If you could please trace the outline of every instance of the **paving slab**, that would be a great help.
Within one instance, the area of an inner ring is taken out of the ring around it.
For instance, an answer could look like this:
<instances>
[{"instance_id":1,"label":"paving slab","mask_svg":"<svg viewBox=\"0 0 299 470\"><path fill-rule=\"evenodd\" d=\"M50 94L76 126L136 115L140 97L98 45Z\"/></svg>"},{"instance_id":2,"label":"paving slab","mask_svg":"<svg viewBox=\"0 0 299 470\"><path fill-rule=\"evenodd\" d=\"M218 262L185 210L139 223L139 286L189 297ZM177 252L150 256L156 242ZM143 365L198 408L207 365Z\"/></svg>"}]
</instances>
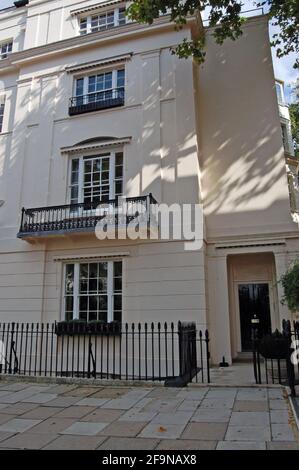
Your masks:
<instances>
[{"instance_id":1,"label":"paving slab","mask_svg":"<svg viewBox=\"0 0 299 470\"><path fill-rule=\"evenodd\" d=\"M124 413L119 419L119 421L126 421L131 422L129 421L138 422L145 422L150 421L156 416L156 412L145 412L135 408L132 408Z\"/></svg>"},{"instance_id":2,"label":"paving slab","mask_svg":"<svg viewBox=\"0 0 299 470\"><path fill-rule=\"evenodd\" d=\"M87 415L92 411L96 409L96 407L92 408L88 406L78 406L74 405L63 409L55 415L55 417L60 418L81 418Z\"/></svg>"},{"instance_id":3,"label":"paving slab","mask_svg":"<svg viewBox=\"0 0 299 470\"><path fill-rule=\"evenodd\" d=\"M191 418L191 422L204 422L211 423L209 422L222 423L228 423L229 420L231 415L231 409L224 409L218 408L220 409L199 408Z\"/></svg>"},{"instance_id":4,"label":"paving slab","mask_svg":"<svg viewBox=\"0 0 299 470\"><path fill-rule=\"evenodd\" d=\"M18 434L5 440L5 441L0 442L0 448L23 449L32 449L36 450L40 449L56 438L58 436L55 434L33 434L27 433Z\"/></svg>"},{"instance_id":5,"label":"paving slab","mask_svg":"<svg viewBox=\"0 0 299 470\"><path fill-rule=\"evenodd\" d=\"M122 416L124 412L123 410L117 410L101 409L97 409L80 419L82 420L80 421L95 422L105 422L110 423L116 420Z\"/></svg>"},{"instance_id":6,"label":"paving slab","mask_svg":"<svg viewBox=\"0 0 299 470\"><path fill-rule=\"evenodd\" d=\"M46 406L60 407L63 408L71 406L80 401L80 397L71 397L63 396L59 396L56 398L46 403Z\"/></svg>"},{"instance_id":7,"label":"paving slab","mask_svg":"<svg viewBox=\"0 0 299 470\"><path fill-rule=\"evenodd\" d=\"M5 423L12 419L13 416L8 414L0 414L0 425ZM14 417L16 417L15 415Z\"/></svg>"},{"instance_id":8,"label":"paving slab","mask_svg":"<svg viewBox=\"0 0 299 470\"><path fill-rule=\"evenodd\" d=\"M114 388L109 387L105 387L100 390L96 389L94 395L93 393L92 398L106 398L110 399L122 397L123 395L127 394L130 390L129 388L113 387Z\"/></svg>"},{"instance_id":9,"label":"paving slab","mask_svg":"<svg viewBox=\"0 0 299 470\"><path fill-rule=\"evenodd\" d=\"M299 444L298 442L288 441L277 441L273 442L267 442L267 449L270 450L299 450Z\"/></svg>"},{"instance_id":10,"label":"paving slab","mask_svg":"<svg viewBox=\"0 0 299 470\"><path fill-rule=\"evenodd\" d=\"M205 398L229 398L233 399L235 398L237 393L237 389L229 388L224 389L220 388L216 388L218 389L210 389L206 395Z\"/></svg>"},{"instance_id":11,"label":"paving slab","mask_svg":"<svg viewBox=\"0 0 299 470\"><path fill-rule=\"evenodd\" d=\"M11 395L12 392L10 392L6 390L0 390L0 401L2 401L1 399L10 395Z\"/></svg>"},{"instance_id":12,"label":"paving slab","mask_svg":"<svg viewBox=\"0 0 299 470\"><path fill-rule=\"evenodd\" d=\"M240 411L257 412L268 411L269 407L268 402L265 400L250 400L252 401L244 400L236 400L234 403L233 411Z\"/></svg>"},{"instance_id":13,"label":"paving slab","mask_svg":"<svg viewBox=\"0 0 299 470\"><path fill-rule=\"evenodd\" d=\"M111 409L128 410L133 407L138 401L138 399L134 399L121 398L117 399L114 399L110 400L103 405L102 406L103 409Z\"/></svg>"},{"instance_id":14,"label":"paving slab","mask_svg":"<svg viewBox=\"0 0 299 470\"><path fill-rule=\"evenodd\" d=\"M56 418L55 416L45 420L33 428L34 429L34 433L57 434L61 431L67 428L76 421L75 419L71 418Z\"/></svg>"},{"instance_id":15,"label":"paving slab","mask_svg":"<svg viewBox=\"0 0 299 470\"><path fill-rule=\"evenodd\" d=\"M191 412L181 411L177 411L174 413L159 413L154 416L151 423L155 423L163 425L174 424L187 424L191 417L193 413L191 410Z\"/></svg>"},{"instance_id":16,"label":"paving slab","mask_svg":"<svg viewBox=\"0 0 299 470\"><path fill-rule=\"evenodd\" d=\"M40 393L43 388L44 387L36 386L31 386L16 392L11 392L2 397L1 398L1 402L4 403L8 403L12 404L17 403L27 398L37 394Z\"/></svg>"},{"instance_id":17,"label":"paving slab","mask_svg":"<svg viewBox=\"0 0 299 470\"><path fill-rule=\"evenodd\" d=\"M271 410L270 413L270 420L272 424L288 424L289 420L289 412L286 410Z\"/></svg>"},{"instance_id":18,"label":"paving slab","mask_svg":"<svg viewBox=\"0 0 299 470\"><path fill-rule=\"evenodd\" d=\"M285 399L283 394L283 390L281 389L268 389L268 398L271 399L279 399L283 400Z\"/></svg>"},{"instance_id":19,"label":"paving slab","mask_svg":"<svg viewBox=\"0 0 299 470\"><path fill-rule=\"evenodd\" d=\"M78 388L78 385L64 384L56 384L51 386L50 386L48 391L49 393L60 394L65 394L68 392L70 392Z\"/></svg>"},{"instance_id":20,"label":"paving slab","mask_svg":"<svg viewBox=\"0 0 299 470\"><path fill-rule=\"evenodd\" d=\"M271 428L272 436L272 440L275 441L293 441L295 440L293 432L291 427L287 424L272 424Z\"/></svg>"},{"instance_id":21,"label":"paving slab","mask_svg":"<svg viewBox=\"0 0 299 470\"><path fill-rule=\"evenodd\" d=\"M40 420L39 420L15 418L8 421L4 424L0 425L0 431L15 433L22 433L29 429L30 429L37 425L42 421Z\"/></svg>"},{"instance_id":22,"label":"paving slab","mask_svg":"<svg viewBox=\"0 0 299 470\"><path fill-rule=\"evenodd\" d=\"M14 433L13 433L1 431L0 434L0 442L1 442L9 438L9 437L13 437L12 436L16 434Z\"/></svg>"},{"instance_id":23,"label":"paving slab","mask_svg":"<svg viewBox=\"0 0 299 470\"><path fill-rule=\"evenodd\" d=\"M95 407L99 407L106 403L106 402L110 400L106 398L85 398L81 400L74 405L83 406Z\"/></svg>"},{"instance_id":24,"label":"paving slab","mask_svg":"<svg viewBox=\"0 0 299 470\"><path fill-rule=\"evenodd\" d=\"M184 431L182 435L182 439L196 439L206 441L210 440L214 441L223 440L227 429L227 423L195 423L191 422L193 423L188 424Z\"/></svg>"},{"instance_id":25,"label":"paving slab","mask_svg":"<svg viewBox=\"0 0 299 470\"><path fill-rule=\"evenodd\" d=\"M8 407L9 405L10 404L6 404L0 403L0 411L3 409Z\"/></svg>"},{"instance_id":26,"label":"paving slab","mask_svg":"<svg viewBox=\"0 0 299 470\"><path fill-rule=\"evenodd\" d=\"M107 423L103 423L97 422L99 423L92 422L94 423L88 422L81 422L77 421L62 431L60 431L60 434L67 434L85 436L92 436L96 435L101 431L107 426Z\"/></svg>"},{"instance_id":27,"label":"paving slab","mask_svg":"<svg viewBox=\"0 0 299 470\"><path fill-rule=\"evenodd\" d=\"M196 411L199 406L200 402L197 400L192 400L186 399L181 403L177 409L179 411Z\"/></svg>"},{"instance_id":28,"label":"paving slab","mask_svg":"<svg viewBox=\"0 0 299 470\"><path fill-rule=\"evenodd\" d=\"M156 387L158 388L153 388L148 395L151 398L157 398L159 399L164 398L162 399L171 398L175 398L180 393L182 393L176 388Z\"/></svg>"},{"instance_id":29,"label":"paving slab","mask_svg":"<svg viewBox=\"0 0 299 470\"><path fill-rule=\"evenodd\" d=\"M40 394L33 395L22 400L20 401L27 403L32 403L41 404L49 402L57 398L57 394L42 393L38 393Z\"/></svg>"},{"instance_id":30,"label":"paving slab","mask_svg":"<svg viewBox=\"0 0 299 470\"><path fill-rule=\"evenodd\" d=\"M18 402L20 403L6 405L8 406L7 407L1 410L1 414L20 415L21 415L38 407L38 404L28 403Z\"/></svg>"},{"instance_id":31,"label":"paving slab","mask_svg":"<svg viewBox=\"0 0 299 470\"><path fill-rule=\"evenodd\" d=\"M96 436L87 436L65 435L61 435L54 440L49 444L44 447L43 446L43 450L93 450L97 448L102 443L107 439L106 437Z\"/></svg>"},{"instance_id":32,"label":"paving slab","mask_svg":"<svg viewBox=\"0 0 299 470\"><path fill-rule=\"evenodd\" d=\"M233 441L256 441L260 442L269 441L271 440L270 426L229 426L224 440Z\"/></svg>"},{"instance_id":33,"label":"paving slab","mask_svg":"<svg viewBox=\"0 0 299 470\"><path fill-rule=\"evenodd\" d=\"M65 397L80 397L82 398L90 396L94 394L98 389L97 387L77 387L63 393L62 395Z\"/></svg>"},{"instance_id":34,"label":"paving slab","mask_svg":"<svg viewBox=\"0 0 299 470\"><path fill-rule=\"evenodd\" d=\"M218 409L216 408L225 409L232 409L234 404L234 399L232 398L222 398L224 399L218 398L204 398L200 405L200 407L205 408L209 408Z\"/></svg>"},{"instance_id":35,"label":"paving slab","mask_svg":"<svg viewBox=\"0 0 299 470\"><path fill-rule=\"evenodd\" d=\"M269 406L270 410L287 410L288 408L288 406L286 400L274 399L270 399L269 402Z\"/></svg>"},{"instance_id":36,"label":"paving slab","mask_svg":"<svg viewBox=\"0 0 299 470\"><path fill-rule=\"evenodd\" d=\"M262 401L267 400L267 391L265 390L256 389L244 390L240 389L237 393L236 398L236 400L251 401Z\"/></svg>"},{"instance_id":37,"label":"paving slab","mask_svg":"<svg viewBox=\"0 0 299 470\"><path fill-rule=\"evenodd\" d=\"M157 439L139 438L134 438L120 437L116 438L114 437L110 437L102 444L99 447L100 450L125 450L123 449L130 450L151 450L155 449L159 441Z\"/></svg>"},{"instance_id":38,"label":"paving slab","mask_svg":"<svg viewBox=\"0 0 299 470\"><path fill-rule=\"evenodd\" d=\"M21 415L23 420L24 419L35 419L44 420L51 417L60 412L61 412L61 408L49 407L44 406L40 406Z\"/></svg>"},{"instance_id":39,"label":"paving slab","mask_svg":"<svg viewBox=\"0 0 299 470\"><path fill-rule=\"evenodd\" d=\"M215 450L217 442L215 441L211 441L189 440L181 440L183 439L176 440L172 440L162 439L156 448L158 450Z\"/></svg>"},{"instance_id":40,"label":"paving slab","mask_svg":"<svg viewBox=\"0 0 299 470\"><path fill-rule=\"evenodd\" d=\"M181 391L177 394L178 399L179 398L182 398L188 400L196 400L200 401L207 395L208 391L208 389L185 389Z\"/></svg>"},{"instance_id":41,"label":"paving slab","mask_svg":"<svg viewBox=\"0 0 299 470\"><path fill-rule=\"evenodd\" d=\"M135 422L121 421L117 420L119 421L115 421L107 426L101 433L101 435L105 435L111 437L133 437L137 436L145 426L146 426L147 422Z\"/></svg>"},{"instance_id":42,"label":"paving slab","mask_svg":"<svg viewBox=\"0 0 299 470\"><path fill-rule=\"evenodd\" d=\"M142 437L162 439L178 439L181 435L185 427L185 424L175 425L171 424L163 426L158 424L153 423L149 423L141 432L138 437Z\"/></svg>"},{"instance_id":43,"label":"paving slab","mask_svg":"<svg viewBox=\"0 0 299 470\"><path fill-rule=\"evenodd\" d=\"M170 412L174 412L181 404L183 400L182 398L171 398L169 399L152 399L148 404L144 406L143 410L146 411L152 411L169 413Z\"/></svg>"},{"instance_id":44,"label":"paving slab","mask_svg":"<svg viewBox=\"0 0 299 470\"><path fill-rule=\"evenodd\" d=\"M269 426L270 421L269 418L269 413L265 412L232 412L231 417L229 424L231 426L235 425L240 426Z\"/></svg>"},{"instance_id":45,"label":"paving slab","mask_svg":"<svg viewBox=\"0 0 299 470\"><path fill-rule=\"evenodd\" d=\"M237 442L239 441L219 441L217 445L216 450L266 450L266 442L243 441Z\"/></svg>"},{"instance_id":46,"label":"paving slab","mask_svg":"<svg viewBox=\"0 0 299 470\"><path fill-rule=\"evenodd\" d=\"M23 382L12 383L8 382L4 383L0 382L0 389L1 391L4 390L8 391L13 392L19 391L29 387L31 387L32 384L27 383Z\"/></svg>"}]
</instances>

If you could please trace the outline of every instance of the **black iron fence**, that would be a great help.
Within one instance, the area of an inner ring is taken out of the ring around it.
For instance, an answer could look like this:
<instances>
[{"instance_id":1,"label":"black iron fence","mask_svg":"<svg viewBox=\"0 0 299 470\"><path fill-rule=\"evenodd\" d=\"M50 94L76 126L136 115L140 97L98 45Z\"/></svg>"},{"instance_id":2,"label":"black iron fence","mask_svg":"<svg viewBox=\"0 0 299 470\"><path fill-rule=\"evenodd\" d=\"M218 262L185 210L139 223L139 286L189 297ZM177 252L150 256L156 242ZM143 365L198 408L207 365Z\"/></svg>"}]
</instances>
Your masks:
<instances>
[{"instance_id":1,"label":"black iron fence","mask_svg":"<svg viewBox=\"0 0 299 470\"><path fill-rule=\"evenodd\" d=\"M0 374L17 374L29 376L75 377L109 379L166 381L172 379L181 378L180 385L184 385L192 380L209 383L209 337L208 332L196 331L195 324L178 322L177 326L173 323L99 324L96 329L90 327L89 323L76 329L71 323L67 326L56 323L0 323Z\"/></svg>"},{"instance_id":2,"label":"black iron fence","mask_svg":"<svg viewBox=\"0 0 299 470\"><path fill-rule=\"evenodd\" d=\"M277 329L274 333L266 335L260 335L257 323L253 323L252 336L253 363L255 380L257 384L267 383L287 385L290 387L292 396L296 396L296 385L299 385L299 366L298 362L299 356L298 352L299 344L299 321L292 322L288 320L283 320L281 333Z\"/></svg>"},{"instance_id":3,"label":"black iron fence","mask_svg":"<svg viewBox=\"0 0 299 470\"><path fill-rule=\"evenodd\" d=\"M119 225L126 225L131 221L137 217L142 218L142 221L149 224L153 222L154 212L153 208L158 203L150 193L149 195L122 199L109 200L102 202L97 201L93 202L56 206L32 208L27 209L23 208L20 229L17 237L21 238L33 234L41 234L69 231L67 232L93 230L104 217L110 225L114 226Z\"/></svg>"}]
</instances>

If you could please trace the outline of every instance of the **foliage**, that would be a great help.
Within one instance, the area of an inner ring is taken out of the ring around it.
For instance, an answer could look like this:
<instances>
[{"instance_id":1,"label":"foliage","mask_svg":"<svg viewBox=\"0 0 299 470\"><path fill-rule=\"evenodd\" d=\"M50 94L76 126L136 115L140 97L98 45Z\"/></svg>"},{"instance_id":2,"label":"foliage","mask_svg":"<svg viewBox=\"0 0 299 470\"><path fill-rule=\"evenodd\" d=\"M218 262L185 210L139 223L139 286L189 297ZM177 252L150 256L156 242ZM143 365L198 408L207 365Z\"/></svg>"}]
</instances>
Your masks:
<instances>
[{"instance_id":1,"label":"foliage","mask_svg":"<svg viewBox=\"0 0 299 470\"><path fill-rule=\"evenodd\" d=\"M199 16L204 10L208 11L208 25L214 28L213 35L217 43L222 44L227 37L235 41L242 33L242 25L246 20L242 16L241 10L243 5L241 0L133 0L128 9L128 15L131 19L140 23L146 23L150 24L161 15L170 14L170 22L174 22L176 28L182 28L187 22L188 16ZM281 57L295 51L299 52L299 4L298 0L265 0L257 4L258 7L263 6L269 8L269 18L273 20L273 25L279 25L280 31L274 35L272 44L276 47L277 56ZM200 64L205 60L204 42L204 38L198 37L190 41L186 38L172 51L182 58L186 58L192 55ZM295 67L299 67L299 61L296 61Z\"/></svg>"},{"instance_id":2,"label":"foliage","mask_svg":"<svg viewBox=\"0 0 299 470\"><path fill-rule=\"evenodd\" d=\"M287 304L290 311L299 311L299 258L297 258L287 271L281 278L279 282L280 282L284 290L283 304Z\"/></svg>"}]
</instances>

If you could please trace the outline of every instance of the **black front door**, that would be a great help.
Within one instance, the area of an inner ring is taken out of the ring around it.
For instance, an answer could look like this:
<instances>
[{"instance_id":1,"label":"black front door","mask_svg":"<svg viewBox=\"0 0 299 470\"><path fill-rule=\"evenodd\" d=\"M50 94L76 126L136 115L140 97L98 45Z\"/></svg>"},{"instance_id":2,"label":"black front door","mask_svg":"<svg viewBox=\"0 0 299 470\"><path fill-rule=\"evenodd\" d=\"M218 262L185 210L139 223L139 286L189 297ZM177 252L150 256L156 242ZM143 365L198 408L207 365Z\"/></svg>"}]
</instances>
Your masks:
<instances>
[{"instance_id":1,"label":"black front door","mask_svg":"<svg viewBox=\"0 0 299 470\"><path fill-rule=\"evenodd\" d=\"M242 351L247 351L251 350L251 320L254 314L256 315L259 320L259 330L261 334L271 332L271 319L270 312L269 289L269 284L257 284L251 283L249 284L240 284L238 288L240 316L241 334L241 341Z\"/></svg>"}]
</instances>

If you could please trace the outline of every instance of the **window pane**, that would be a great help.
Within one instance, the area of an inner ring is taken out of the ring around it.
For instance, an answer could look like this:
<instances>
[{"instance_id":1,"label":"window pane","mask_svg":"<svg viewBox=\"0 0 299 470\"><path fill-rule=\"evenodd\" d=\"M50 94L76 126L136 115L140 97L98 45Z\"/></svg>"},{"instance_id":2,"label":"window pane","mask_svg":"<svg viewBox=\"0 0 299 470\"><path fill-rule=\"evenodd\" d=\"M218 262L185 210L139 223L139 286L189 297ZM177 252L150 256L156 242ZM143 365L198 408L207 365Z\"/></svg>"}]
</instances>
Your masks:
<instances>
[{"instance_id":1,"label":"window pane","mask_svg":"<svg viewBox=\"0 0 299 470\"><path fill-rule=\"evenodd\" d=\"M86 280L88 277L88 264L80 264L80 280Z\"/></svg>"},{"instance_id":2,"label":"window pane","mask_svg":"<svg viewBox=\"0 0 299 470\"><path fill-rule=\"evenodd\" d=\"M118 70L117 73L117 86L118 88L123 87L124 87L125 83L125 71L123 68L122 70Z\"/></svg>"},{"instance_id":3,"label":"window pane","mask_svg":"<svg viewBox=\"0 0 299 470\"><path fill-rule=\"evenodd\" d=\"M74 264L67 264L65 268L65 292L66 294L70 294L73 293L74 283Z\"/></svg>"}]
</instances>

